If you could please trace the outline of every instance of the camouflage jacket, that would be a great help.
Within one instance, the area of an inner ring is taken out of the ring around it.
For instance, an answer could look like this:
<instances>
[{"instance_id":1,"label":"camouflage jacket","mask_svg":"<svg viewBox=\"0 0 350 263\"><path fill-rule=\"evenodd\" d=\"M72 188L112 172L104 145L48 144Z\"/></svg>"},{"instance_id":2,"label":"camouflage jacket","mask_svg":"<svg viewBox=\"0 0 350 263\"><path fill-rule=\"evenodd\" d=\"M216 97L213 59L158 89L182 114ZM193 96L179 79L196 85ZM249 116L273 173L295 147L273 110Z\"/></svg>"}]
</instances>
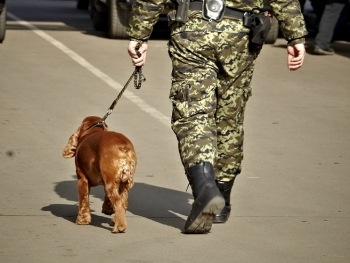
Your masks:
<instances>
[{"instance_id":1,"label":"camouflage jacket","mask_svg":"<svg viewBox=\"0 0 350 263\"><path fill-rule=\"evenodd\" d=\"M267 0L273 14L277 18L281 30L285 38L288 42L293 44L298 43L304 43L304 37L307 33L303 16L300 9L300 5L298 0ZM132 38L144 41L148 40L153 29L154 24L158 21L158 17L164 8L164 4L168 0L134 0L129 26L127 30L128 35ZM243 11L250 11L263 8L263 0L226 0L226 6Z\"/></svg>"}]
</instances>

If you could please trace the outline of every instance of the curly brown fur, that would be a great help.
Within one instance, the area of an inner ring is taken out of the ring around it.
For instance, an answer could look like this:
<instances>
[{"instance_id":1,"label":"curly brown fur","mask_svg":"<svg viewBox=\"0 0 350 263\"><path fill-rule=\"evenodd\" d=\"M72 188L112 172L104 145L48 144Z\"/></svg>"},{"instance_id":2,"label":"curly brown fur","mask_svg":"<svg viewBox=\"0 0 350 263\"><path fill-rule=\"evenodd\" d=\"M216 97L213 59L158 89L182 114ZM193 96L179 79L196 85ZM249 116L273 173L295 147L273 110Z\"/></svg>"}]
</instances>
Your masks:
<instances>
[{"instance_id":1,"label":"curly brown fur","mask_svg":"<svg viewBox=\"0 0 350 263\"><path fill-rule=\"evenodd\" d=\"M113 220L114 224L113 233L118 233L125 232L127 227L126 218L127 201L129 192L134 183L134 177L137 161L136 153L130 140L120 133L109 131L107 125L103 124L89 129L92 125L102 120L98 117L91 116L85 118L80 126L74 134L69 138L68 142L63 151L63 157L68 158L75 157L75 161L78 184L79 206L79 212L75 224L84 225L91 223L91 217L89 203L89 196L90 188L99 185L104 185L105 193L105 199L102 208L102 212L108 215L115 214Z\"/></svg>"}]
</instances>

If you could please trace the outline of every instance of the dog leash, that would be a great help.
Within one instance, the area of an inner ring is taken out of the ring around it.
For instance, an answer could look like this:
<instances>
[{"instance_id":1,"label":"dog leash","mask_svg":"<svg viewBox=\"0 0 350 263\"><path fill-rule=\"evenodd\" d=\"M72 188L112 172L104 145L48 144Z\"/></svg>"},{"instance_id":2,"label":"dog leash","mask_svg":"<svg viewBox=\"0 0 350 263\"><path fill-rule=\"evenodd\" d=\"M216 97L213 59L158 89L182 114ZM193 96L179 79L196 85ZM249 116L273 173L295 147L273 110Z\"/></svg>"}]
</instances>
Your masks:
<instances>
[{"instance_id":1,"label":"dog leash","mask_svg":"<svg viewBox=\"0 0 350 263\"><path fill-rule=\"evenodd\" d=\"M135 89L140 89L141 87L142 82L146 81L146 79L142 73L142 66L136 66L134 71L120 92L117 97L112 103L110 107L108 109L102 120L90 126L87 130L88 130L95 127L103 125L108 116L111 115L112 112L118 101L121 97L127 87L130 83L133 78L134 78L134 85ZM138 49L139 49L142 43L143 42L138 42L137 46L136 47L136 53L140 58L141 54Z\"/></svg>"}]
</instances>

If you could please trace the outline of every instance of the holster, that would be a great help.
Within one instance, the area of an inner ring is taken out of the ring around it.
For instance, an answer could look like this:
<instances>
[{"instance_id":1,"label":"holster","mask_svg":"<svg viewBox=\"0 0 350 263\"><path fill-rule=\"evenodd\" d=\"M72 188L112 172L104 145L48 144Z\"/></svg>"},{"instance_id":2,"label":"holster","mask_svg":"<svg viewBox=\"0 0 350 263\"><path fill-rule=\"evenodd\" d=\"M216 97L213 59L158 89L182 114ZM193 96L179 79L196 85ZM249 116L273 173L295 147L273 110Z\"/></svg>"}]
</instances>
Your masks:
<instances>
[{"instance_id":1,"label":"holster","mask_svg":"<svg viewBox=\"0 0 350 263\"><path fill-rule=\"evenodd\" d=\"M249 51L253 53L259 53L262 48L263 45L271 27L271 17L267 12L263 12L263 13L256 14L252 13L245 13L243 22L244 26L248 27L252 30L250 30L249 45Z\"/></svg>"}]
</instances>

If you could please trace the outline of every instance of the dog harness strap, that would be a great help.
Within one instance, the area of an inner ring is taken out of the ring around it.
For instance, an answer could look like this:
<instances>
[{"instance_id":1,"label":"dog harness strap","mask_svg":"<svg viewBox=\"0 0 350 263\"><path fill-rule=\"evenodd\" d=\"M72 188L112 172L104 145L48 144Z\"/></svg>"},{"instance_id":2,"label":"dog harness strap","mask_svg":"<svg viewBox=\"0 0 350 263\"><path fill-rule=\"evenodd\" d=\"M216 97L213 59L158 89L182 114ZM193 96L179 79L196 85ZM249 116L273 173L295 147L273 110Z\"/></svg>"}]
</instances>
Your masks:
<instances>
[{"instance_id":1,"label":"dog harness strap","mask_svg":"<svg viewBox=\"0 0 350 263\"><path fill-rule=\"evenodd\" d=\"M104 121L101 121L97 122L92 125L87 129L85 130L88 130L98 126L102 126L104 123Z\"/></svg>"}]
</instances>

